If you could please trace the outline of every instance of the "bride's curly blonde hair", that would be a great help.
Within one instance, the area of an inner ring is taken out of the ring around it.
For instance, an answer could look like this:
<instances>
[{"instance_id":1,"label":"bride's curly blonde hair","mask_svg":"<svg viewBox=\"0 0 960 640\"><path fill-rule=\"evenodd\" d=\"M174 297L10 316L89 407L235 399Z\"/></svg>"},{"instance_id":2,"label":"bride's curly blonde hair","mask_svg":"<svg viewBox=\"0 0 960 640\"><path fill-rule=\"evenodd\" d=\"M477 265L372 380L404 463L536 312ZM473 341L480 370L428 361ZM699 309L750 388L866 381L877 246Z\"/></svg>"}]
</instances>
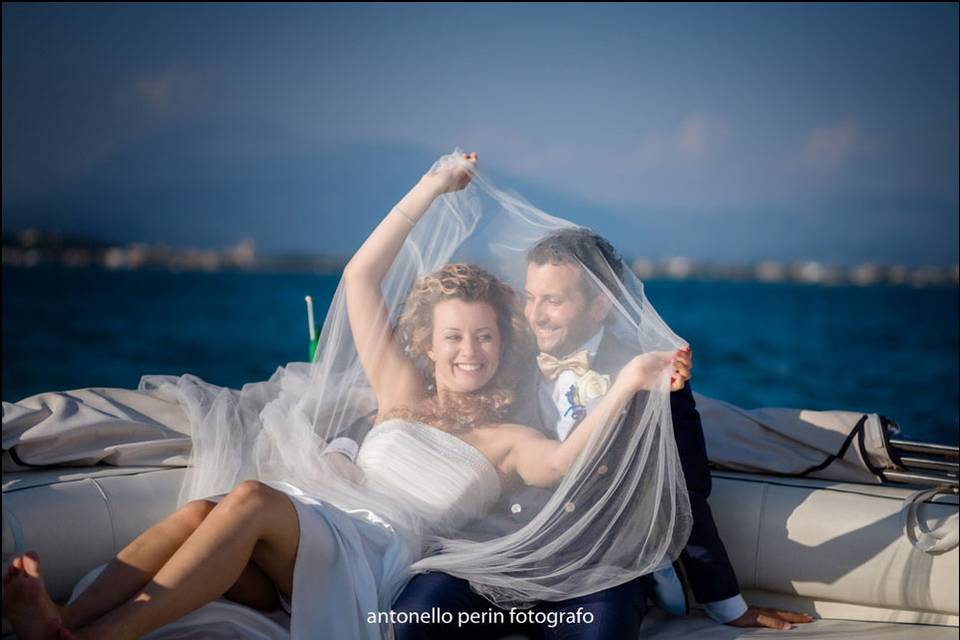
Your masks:
<instances>
[{"instance_id":1,"label":"bride's curly blonde hair","mask_svg":"<svg viewBox=\"0 0 960 640\"><path fill-rule=\"evenodd\" d=\"M499 366L494 376L483 388L471 393L448 394L442 407L434 396L414 408L405 408L392 412L391 416L420 421L450 430L462 430L493 422L502 422L513 401L523 358L532 359L532 342L522 311L521 301L517 292L480 267L462 263L452 263L416 281L405 302L397 323L397 337L406 355L414 361L431 391L436 389L433 364L426 354L431 348L434 324L434 308L441 302L457 299L466 302L481 302L489 304L496 314L500 340Z\"/></svg>"}]
</instances>

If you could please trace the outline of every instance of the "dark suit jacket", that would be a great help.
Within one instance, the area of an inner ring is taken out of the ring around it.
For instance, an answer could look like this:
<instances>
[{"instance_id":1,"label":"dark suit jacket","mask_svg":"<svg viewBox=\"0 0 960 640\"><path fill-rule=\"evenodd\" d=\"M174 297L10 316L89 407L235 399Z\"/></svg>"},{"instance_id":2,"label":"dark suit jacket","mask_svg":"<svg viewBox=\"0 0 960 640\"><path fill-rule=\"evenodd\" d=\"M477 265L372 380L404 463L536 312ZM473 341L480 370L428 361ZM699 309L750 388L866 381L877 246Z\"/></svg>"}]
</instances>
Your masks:
<instances>
[{"instance_id":1,"label":"dark suit jacket","mask_svg":"<svg viewBox=\"0 0 960 640\"><path fill-rule=\"evenodd\" d=\"M688 492L693 520L691 533L680 560L696 599L702 603L713 602L735 596L740 592L737 580L718 532L707 500L711 490L711 479L701 422L690 385L686 384L683 389L671 394L671 412L675 439ZM496 506L493 516L498 519L497 528L509 527L515 529L530 522L554 490L523 486ZM549 436L556 437L553 428L559 418L559 410L554 410L545 415L538 402L542 378L534 365L530 370L529 387L518 393L518 403L511 421L540 429ZM635 350L628 348L608 330L604 335L591 366L598 373L615 376L626 362L635 355ZM627 414L627 418L643 406L639 396ZM622 449L613 441L607 450L617 451Z\"/></svg>"}]
</instances>

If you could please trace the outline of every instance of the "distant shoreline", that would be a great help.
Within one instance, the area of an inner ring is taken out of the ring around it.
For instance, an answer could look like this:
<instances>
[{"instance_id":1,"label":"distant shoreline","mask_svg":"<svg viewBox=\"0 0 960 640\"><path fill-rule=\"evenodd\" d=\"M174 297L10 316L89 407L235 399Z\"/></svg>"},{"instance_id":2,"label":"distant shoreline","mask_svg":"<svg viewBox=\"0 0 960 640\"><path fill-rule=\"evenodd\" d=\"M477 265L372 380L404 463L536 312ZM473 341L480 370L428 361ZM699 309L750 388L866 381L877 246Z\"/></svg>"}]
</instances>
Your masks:
<instances>
[{"instance_id":1,"label":"distant shoreline","mask_svg":"<svg viewBox=\"0 0 960 640\"><path fill-rule=\"evenodd\" d=\"M722 265L706 265L681 276L672 275L665 269L659 269L651 273L636 273L644 281L726 282L731 283L863 288L877 286L915 288L955 288L959 286L956 278L942 270L935 272L920 270L909 270L895 278L881 271L879 276L859 281L853 273L854 269L844 270L834 267L827 271L827 276L820 280L804 278L802 274L790 273L780 278L762 278ZM339 277L342 273L342 266L334 268L314 268L311 262L298 263L282 260L274 261L266 260L251 267L220 267L215 269L191 268L150 264L136 267L114 267L102 264L90 263L79 265L53 261L41 261L30 265L4 260L3 268L14 270L53 269L102 271L106 273L127 272L144 272L218 274L238 273L281 276L286 275L305 275Z\"/></svg>"},{"instance_id":2,"label":"distant shoreline","mask_svg":"<svg viewBox=\"0 0 960 640\"><path fill-rule=\"evenodd\" d=\"M143 269L193 272L239 271L339 275L349 257L312 254L258 254L253 239L245 239L222 250L175 247L137 243L123 245L96 239L71 236L49 231L29 230L14 234L3 234L2 263L5 267L30 268L46 265L58 265L67 268L100 268L114 271ZM960 285L960 267L927 265L918 267L865 263L850 267L833 265L811 260L786 261L764 260L733 264L708 263L685 257L658 259L642 257L630 261L633 271L641 279L725 281L869 286L883 284L917 287Z\"/></svg>"}]
</instances>

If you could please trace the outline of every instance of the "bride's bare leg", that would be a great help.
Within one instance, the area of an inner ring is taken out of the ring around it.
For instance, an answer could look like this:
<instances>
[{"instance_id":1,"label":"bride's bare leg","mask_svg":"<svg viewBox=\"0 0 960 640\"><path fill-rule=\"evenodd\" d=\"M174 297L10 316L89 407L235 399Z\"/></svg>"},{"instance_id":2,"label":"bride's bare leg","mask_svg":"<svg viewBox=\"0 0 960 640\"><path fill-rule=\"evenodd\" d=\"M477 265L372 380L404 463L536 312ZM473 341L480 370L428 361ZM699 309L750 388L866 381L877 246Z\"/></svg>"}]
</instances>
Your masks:
<instances>
[{"instance_id":1,"label":"bride's bare leg","mask_svg":"<svg viewBox=\"0 0 960 640\"><path fill-rule=\"evenodd\" d=\"M104 569L85 591L74 602L58 608L65 627L72 629L88 624L126 601L142 589L199 526L216 505L213 501L197 500L188 503L142 534L121 551ZM251 562L236 583L226 593L227 597L256 608L269 609L278 605L273 583Z\"/></svg>"},{"instance_id":2,"label":"bride's bare leg","mask_svg":"<svg viewBox=\"0 0 960 640\"><path fill-rule=\"evenodd\" d=\"M215 506L214 502L198 500L186 504L172 514L143 533L117 554L87 589L72 603L60 609L65 626L72 629L86 624L120 605L145 586L196 529Z\"/></svg>"},{"instance_id":3,"label":"bride's bare leg","mask_svg":"<svg viewBox=\"0 0 960 640\"><path fill-rule=\"evenodd\" d=\"M12 561L4 581L4 610L24 629L37 627L38 618L48 621L59 618L67 628L74 628L92 621L126 601L143 587L193 532L216 504L208 501L196 501L187 504L142 534L119 553L104 569L87 589L71 605L55 606L44 586L39 557L33 553L16 558ZM28 631L21 631L21 635L35 635Z\"/></svg>"},{"instance_id":4,"label":"bride's bare leg","mask_svg":"<svg viewBox=\"0 0 960 640\"><path fill-rule=\"evenodd\" d=\"M48 636L58 618L67 629L73 629L89 623L120 605L140 591L196 529L217 504L211 501L197 500L187 504L142 534L119 553L72 604L57 607L51 600L44 586L39 558L33 552L13 559L4 579L4 610L21 630L22 637ZM224 595L245 605L264 610L276 609L279 603L273 581L251 560L238 579Z\"/></svg>"},{"instance_id":5,"label":"bride's bare leg","mask_svg":"<svg viewBox=\"0 0 960 640\"><path fill-rule=\"evenodd\" d=\"M126 602L77 632L77 636L95 638L135 638L182 616L225 593L238 580L251 558L279 589L288 595L292 592L293 571L299 540L299 524L295 509L287 496L258 482L250 481L242 483L206 516L203 521L146 585Z\"/></svg>"}]
</instances>

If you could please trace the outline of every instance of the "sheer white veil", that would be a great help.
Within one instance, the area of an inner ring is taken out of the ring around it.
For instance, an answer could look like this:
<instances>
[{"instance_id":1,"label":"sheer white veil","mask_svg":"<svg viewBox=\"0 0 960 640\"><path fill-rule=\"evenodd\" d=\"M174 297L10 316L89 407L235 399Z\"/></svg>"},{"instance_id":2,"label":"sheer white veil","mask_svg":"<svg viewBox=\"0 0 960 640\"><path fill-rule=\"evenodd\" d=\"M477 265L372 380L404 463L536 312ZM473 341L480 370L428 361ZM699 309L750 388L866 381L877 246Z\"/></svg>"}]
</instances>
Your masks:
<instances>
[{"instance_id":1,"label":"sheer white veil","mask_svg":"<svg viewBox=\"0 0 960 640\"><path fill-rule=\"evenodd\" d=\"M173 384L191 418L193 443L191 466L180 496L181 502L227 492L242 479L281 480L340 508L370 510L391 524L420 558L412 571L440 571L469 580L472 588L498 606L525 606L539 600L563 600L614 586L655 570L663 561L675 559L686 543L692 521L671 421L668 368L663 370L654 389L642 393L598 430L561 481L530 503L523 483L507 477L501 484L501 500L482 517L464 520L454 513L428 522L414 505L398 499L387 487L374 488L349 476L325 449L332 440L355 431L377 408L376 398L360 364L348 321L342 281L327 312L313 363L291 363L278 369L269 380L248 384L238 391L212 385L192 376L144 376L141 389ZM529 251L537 242L576 225L540 210L515 193L499 190L481 169L474 167L468 188L439 196L409 235L381 287L394 326L414 281L454 261L480 266L517 291L517 306L521 305ZM685 344L661 319L645 297L642 284L626 266L595 249L597 256L577 255L584 284L611 302L602 337L606 371L594 364L594 389L579 388L577 403L589 409L604 386L631 357L648 352L681 348ZM533 427L552 437L551 425L523 423L525 410L539 403L535 351L516 373L519 381L506 421ZM430 171L442 171L463 161L460 149L436 162ZM522 502L536 510L521 521L512 517L511 508ZM436 465L455 464L438 458Z\"/></svg>"}]
</instances>

